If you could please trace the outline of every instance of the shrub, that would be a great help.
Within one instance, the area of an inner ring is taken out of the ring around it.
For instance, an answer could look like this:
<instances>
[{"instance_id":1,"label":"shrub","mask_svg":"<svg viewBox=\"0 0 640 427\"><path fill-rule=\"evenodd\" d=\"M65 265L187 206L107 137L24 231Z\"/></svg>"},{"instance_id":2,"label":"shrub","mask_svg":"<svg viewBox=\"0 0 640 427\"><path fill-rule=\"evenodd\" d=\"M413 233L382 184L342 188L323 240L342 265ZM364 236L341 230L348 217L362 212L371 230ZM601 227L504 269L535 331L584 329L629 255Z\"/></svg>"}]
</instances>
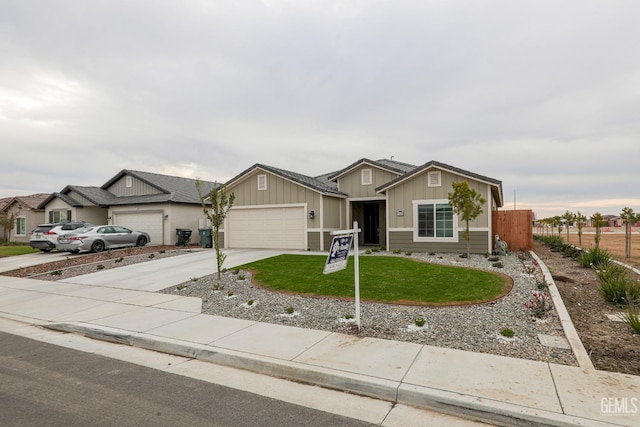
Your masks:
<instances>
[{"instance_id":1,"label":"shrub","mask_svg":"<svg viewBox=\"0 0 640 427\"><path fill-rule=\"evenodd\" d=\"M458 256L461 258L467 258L467 254L465 253L461 254Z\"/></svg>"},{"instance_id":2,"label":"shrub","mask_svg":"<svg viewBox=\"0 0 640 427\"><path fill-rule=\"evenodd\" d=\"M247 305L251 306L252 305L254 304L254 300L252 299L251 299L247 301Z\"/></svg>"},{"instance_id":3,"label":"shrub","mask_svg":"<svg viewBox=\"0 0 640 427\"><path fill-rule=\"evenodd\" d=\"M487 258L487 260L490 262L495 262L499 261L500 258L497 256L492 256Z\"/></svg>"},{"instance_id":4,"label":"shrub","mask_svg":"<svg viewBox=\"0 0 640 427\"><path fill-rule=\"evenodd\" d=\"M600 270L596 270L601 285L600 290L601 295L608 301L620 307L632 306L636 304L640 303L640 285L629 277L627 270L623 266L610 262Z\"/></svg>"},{"instance_id":5,"label":"shrub","mask_svg":"<svg viewBox=\"0 0 640 427\"><path fill-rule=\"evenodd\" d=\"M411 256L412 254L412 252L405 252L406 257L407 256Z\"/></svg>"},{"instance_id":6,"label":"shrub","mask_svg":"<svg viewBox=\"0 0 640 427\"><path fill-rule=\"evenodd\" d=\"M508 328L505 328L501 330L500 334L503 336L510 338L514 336L515 334L515 333L512 329Z\"/></svg>"},{"instance_id":7,"label":"shrub","mask_svg":"<svg viewBox=\"0 0 640 427\"><path fill-rule=\"evenodd\" d=\"M183 284L179 285L175 288L179 291L181 291L187 288L188 286L186 284Z\"/></svg>"},{"instance_id":8,"label":"shrub","mask_svg":"<svg viewBox=\"0 0 640 427\"><path fill-rule=\"evenodd\" d=\"M583 251L578 258L580 265L585 268L594 268L599 269L604 268L611 262L611 257L609 253L605 249L594 248L594 249Z\"/></svg>"},{"instance_id":9,"label":"shrub","mask_svg":"<svg viewBox=\"0 0 640 427\"><path fill-rule=\"evenodd\" d=\"M496 268L502 268L505 266L500 262L495 262L497 263L493 263L492 266Z\"/></svg>"},{"instance_id":10,"label":"shrub","mask_svg":"<svg viewBox=\"0 0 640 427\"><path fill-rule=\"evenodd\" d=\"M295 310L292 306L288 306L290 307L287 307L285 311L286 311L287 314L292 314L296 311Z\"/></svg>"},{"instance_id":11,"label":"shrub","mask_svg":"<svg viewBox=\"0 0 640 427\"><path fill-rule=\"evenodd\" d=\"M155 254L152 253L148 255L149 260L150 259L154 259L155 258Z\"/></svg>"},{"instance_id":12,"label":"shrub","mask_svg":"<svg viewBox=\"0 0 640 427\"><path fill-rule=\"evenodd\" d=\"M399 254L403 251L400 249L396 249L392 252L395 254Z\"/></svg>"},{"instance_id":13,"label":"shrub","mask_svg":"<svg viewBox=\"0 0 640 427\"><path fill-rule=\"evenodd\" d=\"M125 259L122 257L120 257L115 260L114 261L115 263L119 263L123 261Z\"/></svg>"},{"instance_id":14,"label":"shrub","mask_svg":"<svg viewBox=\"0 0 640 427\"><path fill-rule=\"evenodd\" d=\"M238 275L238 280L242 281L245 280L245 276L243 275Z\"/></svg>"},{"instance_id":15,"label":"shrub","mask_svg":"<svg viewBox=\"0 0 640 427\"><path fill-rule=\"evenodd\" d=\"M345 319L349 320L354 318L354 315L350 314L348 314L344 316L345 318Z\"/></svg>"},{"instance_id":16,"label":"shrub","mask_svg":"<svg viewBox=\"0 0 640 427\"><path fill-rule=\"evenodd\" d=\"M527 302L523 304L525 308L531 309L533 315L537 318L543 318L553 307L549 294L545 292L534 291L532 294L532 298Z\"/></svg>"},{"instance_id":17,"label":"shrub","mask_svg":"<svg viewBox=\"0 0 640 427\"><path fill-rule=\"evenodd\" d=\"M373 253L372 252L370 249L367 249L365 252L365 254L369 255Z\"/></svg>"},{"instance_id":18,"label":"shrub","mask_svg":"<svg viewBox=\"0 0 640 427\"><path fill-rule=\"evenodd\" d=\"M631 326L636 334L640 334L640 315L638 312L634 312L630 307L627 312L622 315L621 318L624 322Z\"/></svg>"},{"instance_id":19,"label":"shrub","mask_svg":"<svg viewBox=\"0 0 640 427\"><path fill-rule=\"evenodd\" d=\"M422 327L426 324L426 320L422 317L419 317L414 319L414 324L418 327Z\"/></svg>"},{"instance_id":20,"label":"shrub","mask_svg":"<svg viewBox=\"0 0 640 427\"><path fill-rule=\"evenodd\" d=\"M49 274L52 275L56 276L58 275L62 275L62 270L57 270L53 271Z\"/></svg>"},{"instance_id":21,"label":"shrub","mask_svg":"<svg viewBox=\"0 0 640 427\"><path fill-rule=\"evenodd\" d=\"M105 266L101 264L100 264L98 265L97 266L97 270L101 270L105 268Z\"/></svg>"},{"instance_id":22,"label":"shrub","mask_svg":"<svg viewBox=\"0 0 640 427\"><path fill-rule=\"evenodd\" d=\"M160 252L158 253L162 254L166 253L166 250L164 249L162 249L158 251Z\"/></svg>"},{"instance_id":23,"label":"shrub","mask_svg":"<svg viewBox=\"0 0 640 427\"><path fill-rule=\"evenodd\" d=\"M537 289L544 292L548 292L549 288L549 284L544 280L537 282L536 285Z\"/></svg>"}]
</instances>

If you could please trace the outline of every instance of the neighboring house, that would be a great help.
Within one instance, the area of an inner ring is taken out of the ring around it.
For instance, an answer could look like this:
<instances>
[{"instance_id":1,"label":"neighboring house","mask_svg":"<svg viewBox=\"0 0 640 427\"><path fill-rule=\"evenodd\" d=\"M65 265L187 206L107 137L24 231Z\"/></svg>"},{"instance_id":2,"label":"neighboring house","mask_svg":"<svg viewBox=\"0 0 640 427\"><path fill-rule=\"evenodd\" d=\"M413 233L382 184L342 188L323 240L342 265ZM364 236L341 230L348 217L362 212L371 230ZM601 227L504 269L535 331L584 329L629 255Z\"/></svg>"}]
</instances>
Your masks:
<instances>
[{"instance_id":1,"label":"neighboring house","mask_svg":"<svg viewBox=\"0 0 640 427\"><path fill-rule=\"evenodd\" d=\"M451 183L464 180L487 200L482 214L470 224L472 253L488 253L493 249L492 213L503 205L502 185L500 181L434 161L418 166L385 159L376 161L362 159L339 171L316 177L312 177L260 164L256 164L227 182L227 192L235 194L236 200L226 219L223 232L225 248L270 248L328 250L333 231L350 228L354 219L360 225L360 245L384 246L389 250L453 252L465 252L466 242L461 235L464 228L448 204L448 193L453 191Z\"/></svg>"},{"instance_id":2,"label":"neighboring house","mask_svg":"<svg viewBox=\"0 0 640 427\"><path fill-rule=\"evenodd\" d=\"M49 221L60 222L75 220L89 222L95 224L113 224L147 232L151 238L151 244L174 244L177 240L176 229L181 228L191 229L196 237L198 228L204 223L204 215L194 179L130 170L122 170L100 187L67 186L61 191L53 194L40 205ZM203 192L207 194L218 184L212 182L202 181Z\"/></svg>"},{"instance_id":3,"label":"neighboring house","mask_svg":"<svg viewBox=\"0 0 640 427\"><path fill-rule=\"evenodd\" d=\"M39 193L27 196L20 196L4 199L0 203L0 214L9 218L13 218L13 223L9 230L0 227L0 238L6 239L10 242L23 243L28 243L31 230L35 229L40 224L45 222L45 215L43 210L39 208L40 203L48 197L49 193Z\"/></svg>"}]
</instances>

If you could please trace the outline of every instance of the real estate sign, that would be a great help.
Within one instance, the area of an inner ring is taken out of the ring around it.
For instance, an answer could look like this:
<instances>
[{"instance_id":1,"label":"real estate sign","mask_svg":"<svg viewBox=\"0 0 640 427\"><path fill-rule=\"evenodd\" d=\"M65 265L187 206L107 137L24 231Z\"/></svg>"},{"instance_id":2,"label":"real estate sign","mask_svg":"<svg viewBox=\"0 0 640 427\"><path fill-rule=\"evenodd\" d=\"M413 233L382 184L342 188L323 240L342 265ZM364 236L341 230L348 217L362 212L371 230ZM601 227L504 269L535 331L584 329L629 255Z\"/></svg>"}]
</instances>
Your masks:
<instances>
[{"instance_id":1,"label":"real estate sign","mask_svg":"<svg viewBox=\"0 0 640 427\"><path fill-rule=\"evenodd\" d=\"M332 273L346 268L350 249L353 239L353 234L349 235L334 236L332 242L330 250L325 265L323 273L326 274Z\"/></svg>"}]
</instances>

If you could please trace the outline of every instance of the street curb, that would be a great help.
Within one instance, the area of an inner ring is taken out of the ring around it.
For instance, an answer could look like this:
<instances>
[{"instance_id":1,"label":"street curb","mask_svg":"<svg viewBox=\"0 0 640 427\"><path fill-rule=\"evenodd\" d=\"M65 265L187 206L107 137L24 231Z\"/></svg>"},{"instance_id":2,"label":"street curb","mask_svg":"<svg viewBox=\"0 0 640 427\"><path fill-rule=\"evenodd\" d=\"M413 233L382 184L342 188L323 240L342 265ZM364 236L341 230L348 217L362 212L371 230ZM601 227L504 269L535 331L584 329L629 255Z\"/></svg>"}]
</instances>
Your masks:
<instances>
[{"instance_id":1,"label":"street curb","mask_svg":"<svg viewBox=\"0 0 640 427\"><path fill-rule=\"evenodd\" d=\"M547 425L552 426L573 426L578 425L601 426L610 426L610 424L549 411L532 408L504 402L396 381L356 374L339 370L245 353L141 333L132 333L114 328L104 327L78 322L45 324L44 328L60 332L73 333L104 341L132 346L250 371L257 373L383 400L467 418L473 420L488 422L494 425L517 426Z\"/></svg>"},{"instance_id":2,"label":"street curb","mask_svg":"<svg viewBox=\"0 0 640 427\"><path fill-rule=\"evenodd\" d=\"M549 270L542 260L531 250L531 256L535 259L542 271L546 282L549 286L549 293L553 301L566 337L580 367L584 369L596 370L577 332L551 274Z\"/></svg>"}]
</instances>

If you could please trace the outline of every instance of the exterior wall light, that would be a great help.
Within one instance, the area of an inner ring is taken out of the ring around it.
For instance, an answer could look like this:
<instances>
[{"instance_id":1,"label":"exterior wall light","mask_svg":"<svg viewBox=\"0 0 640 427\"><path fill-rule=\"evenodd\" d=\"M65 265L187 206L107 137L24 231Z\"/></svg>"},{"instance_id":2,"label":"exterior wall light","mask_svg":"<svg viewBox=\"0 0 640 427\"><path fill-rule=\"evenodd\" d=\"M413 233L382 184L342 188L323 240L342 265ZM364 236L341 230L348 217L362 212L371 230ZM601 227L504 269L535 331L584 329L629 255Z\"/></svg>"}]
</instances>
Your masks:
<instances>
[{"instance_id":1,"label":"exterior wall light","mask_svg":"<svg viewBox=\"0 0 640 427\"><path fill-rule=\"evenodd\" d=\"M312 219L312 221L315 217L315 210L311 210L309 213L309 219Z\"/></svg>"}]
</instances>

